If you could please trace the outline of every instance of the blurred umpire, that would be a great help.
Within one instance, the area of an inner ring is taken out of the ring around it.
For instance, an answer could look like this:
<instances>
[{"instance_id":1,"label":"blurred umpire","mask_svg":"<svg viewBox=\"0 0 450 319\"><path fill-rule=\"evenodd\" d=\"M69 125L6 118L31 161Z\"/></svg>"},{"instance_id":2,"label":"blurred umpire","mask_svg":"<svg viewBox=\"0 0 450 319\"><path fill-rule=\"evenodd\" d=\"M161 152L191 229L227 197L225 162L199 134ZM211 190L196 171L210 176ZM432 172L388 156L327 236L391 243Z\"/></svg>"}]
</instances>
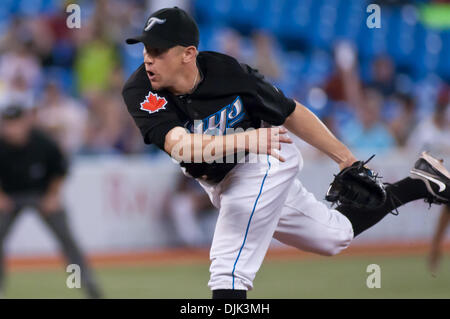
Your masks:
<instances>
[{"instance_id":1,"label":"blurred umpire","mask_svg":"<svg viewBox=\"0 0 450 319\"><path fill-rule=\"evenodd\" d=\"M33 128L31 115L19 105L9 105L0 111L1 118L0 123L0 295L4 290L4 266L3 245L8 232L24 207L31 207L36 209L42 219L58 240L69 264L76 264L80 266L81 272L81 283L89 298L100 298L100 292L93 279L92 275L80 250L76 243L68 225L67 218L61 200L61 191L64 178L67 172L67 162L58 146L47 135ZM60 284L65 285L65 281Z\"/></svg>"}]
</instances>

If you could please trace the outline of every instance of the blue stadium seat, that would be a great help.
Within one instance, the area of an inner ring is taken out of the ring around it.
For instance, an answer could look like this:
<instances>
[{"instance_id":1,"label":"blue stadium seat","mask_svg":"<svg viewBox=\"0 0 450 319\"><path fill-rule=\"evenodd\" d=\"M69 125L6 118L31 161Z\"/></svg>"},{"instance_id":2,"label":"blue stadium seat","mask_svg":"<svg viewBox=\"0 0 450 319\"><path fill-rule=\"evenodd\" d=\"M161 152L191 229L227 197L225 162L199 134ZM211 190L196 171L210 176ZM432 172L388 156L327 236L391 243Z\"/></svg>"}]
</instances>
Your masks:
<instances>
[{"instance_id":1,"label":"blue stadium seat","mask_svg":"<svg viewBox=\"0 0 450 319\"><path fill-rule=\"evenodd\" d=\"M28 16L35 16L39 13L41 8L42 0L21 0L17 2L17 13L21 15Z\"/></svg>"},{"instance_id":2,"label":"blue stadium seat","mask_svg":"<svg viewBox=\"0 0 450 319\"><path fill-rule=\"evenodd\" d=\"M210 14L209 5L207 4L211 1L207 0L194 0L193 3L192 14L199 25L200 24L209 24L211 19Z\"/></svg>"},{"instance_id":3,"label":"blue stadium seat","mask_svg":"<svg viewBox=\"0 0 450 319\"><path fill-rule=\"evenodd\" d=\"M229 22L232 27L238 30L241 34L248 35L252 32L251 31L257 27L259 18L258 15L264 9L265 3L260 0L248 0L244 1L238 0L232 0L231 3Z\"/></svg>"},{"instance_id":4,"label":"blue stadium seat","mask_svg":"<svg viewBox=\"0 0 450 319\"><path fill-rule=\"evenodd\" d=\"M373 60L369 59L360 58L359 61L360 65L359 66L359 70L360 76L363 82L367 83L371 81L372 77L372 61Z\"/></svg>"},{"instance_id":5,"label":"blue stadium seat","mask_svg":"<svg viewBox=\"0 0 450 319\"><path fill-rule=\"evenodd\" d=\"M20 1L12 0L5 0L1 2L1 8L0 10L3 11L3 10L10 13L11 14L13 14L17 12L17 9L20 3Z\"/></svg>"},{"instance_id":6,"label":"blue stadium seat","mask_svg":"<svg viewBox=\"0 0 450 319\"><path fill-rule=\"evenodd\" d=\"M387 36L388 48L388 52L392 57L400 70L405 71L409 73L413 69L416 62L413 53L415 45L415 39L414 32L416 23L414 24L404 19L402 10L398 9L393 12L390 23L390 29Z\"/></svg>"},{"instance_id":7,"label":"blue stadium seat","mask_svg":"<svg viewBox=\"0 0 450 319\"><path fill-rule=\"evenodd\" d=\"M438 69L439 75L449 83L450 83L450 30L449 32L448 30L443 32L441 37L442 41L442 48L439 59Z\"/></svg>"},{"instance_id":8,"label":"blue stadium seat","mask_svg":"<svg viewBox=\"0 0 450 319\"><path fill-rule=\"evenodd\" d=\"M4 8L3 9L0 5L1 10L0 8L0 34L3 34L7 32L10 26L11 19L11 15L9 11Z\"/></svg>"},{"instance_id":9,"label":"blue stadium seat","mask_svg":"<svg viewBox=\"0 0 450 319\"><path fill-rule=\"evenodd\" d=\"M288 52L284 54L284 59L282 60L283 68L286 72L285 74L288 76L293 76L291 77L297 78L301 77L303 73L305 73L307 61L307 57L299 52L291 51L293 52Z\"/></svg>"},{"instance_id":10,"label":"blue stadium seat","mask_svg":"<svg viewBox=\"0 0 450 319\"><path fill-rule=\"evenodd\" d=\"M356 41L356 40L361 29L361 25L365 24L365 19L366 19L364 6L362 6L360 0L350 0L344 1L340 0L338 4L337 11L337 16L338 22L336 25L335 33L337 39L345 39L349 40Z\"/></svg>"},{"instance_id":11,"label":"blue stadium seat","mask_svg":"<svg viewBox=\"0 0 450 319\"><path fill-rule=\"evenodd\" d=\"M283 24L285 17L284 9L290 5L289 0L282 0L278 1L270 0L261 0L261 4L258 8L257 19L255 20L256 28L264 30L270 32L275 35L278 36L283 33Z\"/></svg>"},{"instance_id":12,"label":"blue stadium seat","mask_svg":"<svg viewBox=\"0 0 450 319\"><path fill-rule=\"evenodd\" d=\"M313 21L314 23L310 24L309 29L308 35L309 41L314 47L329 50L332 48L332 41L335 35L335 27L338 22L338 0L328 0L323 2L319 1L313 3L316 5L312 7Z\"/></svg>"},{"instance_id":13,"label":"blue stadium seat","mask_svg":"<svg viewBox=\"0 0 450 319\"><path fill-rule=\"evenodd\" d=\"M390 26L392 11L388 8L384 8L383 13L381 16L381 28L368 28L366 23L361 24L360 32L357 40L358 46L358 51L361 57L366 58L372 58L377 56L383 54L387 53L387 36Z\"/></svg>"},{"instance_id":14,"label":"blue stadium seat","mask_svg":"<svg viewBox=\"0 0 450 319\"><path fill-rule=\"evenodd\" d=\"M52 14L63 11L64 1L56 0L42 0L40 10L40 12L48 14Z\"/></svg>"},{"instance_id":15,"label":"blue stadium seat","mask_svg":"<svg viewBox=\"0 0 450 319\"><path fill-rule=\"evenodd\" d=\"M311 82L314 85L319 85L323 84L330 74L332 69L333 63L333 59L329 52L322 50L315 50L310 53L310 62L308 66L307 72Z\"/></svg>"},{"instance_id":16,"label":"blue stadium seat","mask_svg":"<svg viewBox=\"0 0 450 319\"><path fill-rule=\"evenodd\" d=\"M75 56L75 52L76 48L75 49L74 44L68 41L60 41L53 46L52 56L54 65L60 66L63 67L71 67L72 64Z\"/></svg>"},{"instance_id":17,"label":"blue stadium seat","mask_svg":"<svg viewBox=\"0 0 450 319\"><path fill-rule=\"evenodd\" d=\"M415 97L417 101L418 113L418 117L426 117L433 112L438 92L441 87L442 83L440 78L433 74L425 74L420 78L416 80L416 84Z\"/></svg>"},{"instance_id":18,"label":"blue stadium seat","mask_svg":"<svg viewBox=\"0 0 450 319\"><path fill-rule=\"evenodd\" d=\"M272 80L272 83L283 91L285 95L291 97L295 98L299 98L302 92L299 92L299 88L304 87L300 83L305 84L302 81L302 76L305 66L306 60L303 54L295 51L287 52L280 51L277 55L282 76L281 78L276 80Z\"/></svg>"},{"instance_id":19,"label":"blue stadium seat","mask_svg":"<svg viewBox=\"0 0 450 319\"><path fill-rule=\"evenodd\" d=\"M128 78L136 69L143 62L143 58L142 54L143 46L142 44L130 45L122 44L120 48L120 53L124 75L125 78Z\"/></svg>"},{"instance_id":20,"label":"blue stadium seat","mask_svg":"<svg viewBox=\"0 0 450 319\"><path fill-rule=\"evenodd\" d=\"M232 9L232 0L198 0L194 2L194 8L193 14L199 24L220 25L226 25L230 20L230 13Z\"/></svg>"},{"instance_id":21,"label":"blue stadium seat","mask_svg":"<svg viewBox=\"0 0 450 319\"><path fill-rule=\"evenodd\" d=\"M269 16L265 20L267 29L275 34L279 39L283 46L288 50L300 50L305 51L307 47L308 29L313 20L311 13L312 0L299 1L289 0L277 2L269 9L273 12L267 12L265 16Z\"/></svg>"},{"instance_id":22,"label":"blue stadium seat","mask_svg":"<svg viewBox=\"0 0 450 319\"><path fill-rule=\"evenodd\" d=\"M74 77L73 70L65 68L52 66L53 67L44 68L44 73L45 81L41 84L44 86L50 82L55 82L59 84L62 90L69 94L76 94L75 90L76 88Z\"/></svg>"},{"instance_id":23,"label":"blue stadium seat","mask_svg":"<svg viewBox=\"0 0 450 319\"><path fill-rule=\"evenodd\" d=\"M219 45L217 41L220 33L223 28L217 26L203 25L199 25L200 37L199 50L202 51L206 51L217 50L218 46Z\"/></svg>"},{"instance_id":24,"label":"blue stadium seat","mask_svg":"<svg viewBox=\"0 0 450 319\"><path fill-rule=\"evenodd\" d=\"M413 74L416 79L422 78L430 73L436 73L438 70L439 57L442 51L443 47L443 41L440 33L426 28L422 25L417 25L415 34L416 44L413 52L415 60L414 69L414 74Z\"/></svg>"}]
</instances>

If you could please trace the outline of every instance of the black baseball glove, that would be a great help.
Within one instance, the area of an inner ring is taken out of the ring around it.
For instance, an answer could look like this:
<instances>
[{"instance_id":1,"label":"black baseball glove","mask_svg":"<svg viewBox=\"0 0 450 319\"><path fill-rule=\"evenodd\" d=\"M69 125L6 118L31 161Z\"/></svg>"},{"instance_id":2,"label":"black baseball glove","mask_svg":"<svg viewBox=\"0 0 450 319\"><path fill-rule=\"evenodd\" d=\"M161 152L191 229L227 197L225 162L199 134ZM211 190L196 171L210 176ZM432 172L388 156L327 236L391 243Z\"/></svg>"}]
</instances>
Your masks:
<instances>
[{"instance_id":1,"label":"black baseball glove","mask_svg":"<svg viewBox=\"0 0 450 319\"><path fill-rule=\"evenodd\" d=\"M366 161L357 161L350 166L343 169L336 175L327 192L325 199L334 204L351 206L358 208L374 209L379 207L385 203L387 197L384 184L380 181L381 177L365 166L374 156L374 155Z\"/></svg>"}]
</instances>

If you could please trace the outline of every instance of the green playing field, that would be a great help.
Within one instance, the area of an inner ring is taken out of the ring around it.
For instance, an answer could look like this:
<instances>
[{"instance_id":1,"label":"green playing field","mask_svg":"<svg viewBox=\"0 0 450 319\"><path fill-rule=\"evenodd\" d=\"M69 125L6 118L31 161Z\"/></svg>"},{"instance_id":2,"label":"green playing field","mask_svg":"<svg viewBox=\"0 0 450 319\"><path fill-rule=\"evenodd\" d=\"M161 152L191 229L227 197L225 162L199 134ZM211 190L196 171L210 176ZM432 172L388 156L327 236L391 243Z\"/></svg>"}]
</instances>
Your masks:
<instances>
[{"instance_id":1,"label":"green playing field","mask_svg":"<svg viewBox=\"0 0 450 319\"><path fill-rule=\"evenodd\" d=\"M306 260L269 260L264 263L254 282L254 290L248 293L248 298L450 298L450 256L444 259L437 277L433 277L427 272L424 257L417 256L411 257L351 257L328 257ZM108 267L96 268L96 274L107 298L210 298L210 292L207 286L209 265L205 263L182 265L158 265L126 267ZM16 271L8 273L7 286L4 297L9 298L83 298L81 289L70 289L66 287L66 273L62 270ZM368 264L378 264L381 268L381 288L367 288L366 279L370 274L366 271Z\"/></svg>"}]
</instances>

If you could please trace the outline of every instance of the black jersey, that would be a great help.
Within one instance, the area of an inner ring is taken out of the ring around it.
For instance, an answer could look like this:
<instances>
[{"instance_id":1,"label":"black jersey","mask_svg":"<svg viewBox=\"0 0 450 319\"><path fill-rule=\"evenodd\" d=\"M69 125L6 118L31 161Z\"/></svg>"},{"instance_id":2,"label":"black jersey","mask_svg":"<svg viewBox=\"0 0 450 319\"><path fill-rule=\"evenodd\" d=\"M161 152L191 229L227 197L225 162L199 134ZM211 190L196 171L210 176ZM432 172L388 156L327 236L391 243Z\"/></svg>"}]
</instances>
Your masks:
<instances>
[{"instance_id":1,"label":"black jersey","mask_svg":"<svg viewBox=\"0 0 450 319\"><path fill-rule=\"evenodd\" d=\"M295 103L292 99L286 98L281 91L269 83L254 69L229 56L214 52L205 51L198 54L197 63L202 79L193 93L177 96L166 90L154 91L148 78L143 64L132 74L126 83L122 93L129 112L135 121L143 136L144 142L148 144L153 143L164 151L165 136L173 128L178 126L187 128L191 132L216 135L226 134L228 128L240 128L244 129L261 127L262 120L274 126L283 124L287 116L291 114L295 107ZM186 168L187 173L196 178L202 176L211 181L218 182L237 164L233 163L181 163L180 165Z\"/></svg>"},{"instance_id":2,"label":"black jersey","mask_svg":"<svg viewBox=\"0 0 450 319\"><path fill-rule=\"evenodd\" d=\"M35 193L40 194L44 193L47 189L51 180L55 177L64 176L67 171L67 163L65 158L56 143L43 133L34 129L30 134L28 141L25 145L19 147L10 144L0 137L0 186L3 191L8 194L21 193Z\"/></svg>"}]
</instances>

